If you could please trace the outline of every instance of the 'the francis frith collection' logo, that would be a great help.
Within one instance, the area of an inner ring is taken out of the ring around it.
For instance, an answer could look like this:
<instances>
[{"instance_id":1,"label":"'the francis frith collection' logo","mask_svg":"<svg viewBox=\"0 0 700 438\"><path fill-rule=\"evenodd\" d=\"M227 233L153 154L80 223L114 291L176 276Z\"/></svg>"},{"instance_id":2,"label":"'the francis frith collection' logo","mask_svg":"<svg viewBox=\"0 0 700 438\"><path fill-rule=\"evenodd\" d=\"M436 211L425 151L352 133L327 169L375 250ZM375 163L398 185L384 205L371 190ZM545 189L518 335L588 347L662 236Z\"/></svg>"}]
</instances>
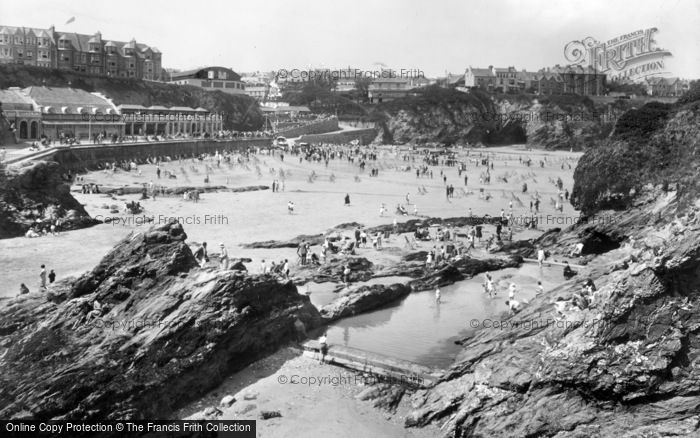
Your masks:
<instances>
[{"instance_id":1,"label":"'the francis frith collection' logo","mask_svg":"<svg viewBox=\"0 0 700 438\"><path fill-rule=\"evenodd\" d=\"M591 37L587 37L582 40L569 42L565 47L564 52L566 58L570 63L585 66L590 66L603 73L607 73L610 79L639 79L649 76L665 74L664 56L672 56L670 51L657 47L653 35L659 30L655 28L650 28L622 35L604 42L600 42Z\"/></svg>"}]
</instances>

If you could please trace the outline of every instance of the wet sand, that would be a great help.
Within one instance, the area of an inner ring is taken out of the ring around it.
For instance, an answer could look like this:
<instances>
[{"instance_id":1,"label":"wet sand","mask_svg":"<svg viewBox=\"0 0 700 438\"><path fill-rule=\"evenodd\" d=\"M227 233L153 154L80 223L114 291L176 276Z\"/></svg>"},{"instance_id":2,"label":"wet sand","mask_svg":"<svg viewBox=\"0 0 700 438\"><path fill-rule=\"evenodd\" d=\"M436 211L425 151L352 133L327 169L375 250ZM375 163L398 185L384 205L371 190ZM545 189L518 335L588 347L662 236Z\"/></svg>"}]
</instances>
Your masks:
<instances>
[{"instance_id":1,"label":"wet sand","mask_svg":"<svg viewBox=\"0 0 700 438\"><path fill-rule=\"evenodd\" d=\"M237 401L228 408L220 408L223 412L219 420L257 420L258 436L269 438L303 437L314 438L336 437L340 438L383 437L432 438L440 435L440 430L432 426L407 430L403 425L405 417L410 410L407 398L400 403L396 412L392 413L373 407L373 401L362 401L357 397L373 382L372 378L352 371L321 363L313 358L301 355L300 351L292 348L283 348L276 353L251 365L245 370L230 377L219 387L200 400L181 410L177 418L201 418L201 412L208 406L217 406L225 395L234 395ZM279 411L281 417L261 421L260 415L261 411Z\"/></svg>"}]
</instances>

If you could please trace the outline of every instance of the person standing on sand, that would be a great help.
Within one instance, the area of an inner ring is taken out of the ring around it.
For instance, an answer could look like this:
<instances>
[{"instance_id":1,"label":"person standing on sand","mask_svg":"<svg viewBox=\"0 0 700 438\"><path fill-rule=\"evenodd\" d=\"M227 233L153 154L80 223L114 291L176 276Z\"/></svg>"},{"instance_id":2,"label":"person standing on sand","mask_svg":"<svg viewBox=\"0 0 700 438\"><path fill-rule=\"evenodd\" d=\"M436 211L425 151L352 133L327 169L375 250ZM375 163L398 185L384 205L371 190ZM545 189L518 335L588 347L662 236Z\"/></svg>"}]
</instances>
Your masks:
<instances>
[{"instance_id":1,"label":"person standing on sand","mask_svg":"<svg viewBox=\"0 0 700 438\"><path fill-rule=\"evenodd\" d=\"M542 248L538 248L537 254L537 258L539 266L542 267L546 257L544 250Z\"/></svg>"},{"instance_id":2,"label":"person standing on sand","mask_svg":"<svg viewBox=\"0 0 700 438\"><path fill-rule=\"evenodd\" d=\"M439 287L437 287L435 291L435 300L436 304L440 304L441 302L441 293Z\"/></svg>"},{"instance_id":3,"label":"person standing on sand","mask_svg":"<svg viewBox=\"0 0 700 438\"><path fill-rule=\"evenodd\" d=\"M261 275L265 275L267 272L267 266L265 260L266 259L262 259L260 266L261 268L261 272L260 270Z\"/></svg>"},{"instance_id":4,"label":"person standing on sand","mask_svg":"<svg viewBox=\"0 0 700 438\"><path fill-rule=\"evenodd\" d=\"M380 217L383 217L384 215L385 209L385 205L383 202L380 206Z\"/></svg>"},{"instance_id":5,"label":"person standing on sand","mask_svg":"<svg viewBox=\"0 0 700 438\"><path fill-rule=\"evenodd\" d=\"M509 286L508 299L510 300L514 300L516 291L516 286L515 284L511 282Z\"/></svg>"},{"instance_id":6,"label":"person standing on sand","mask_svg":"<svg viewBox=\"0 0 700 438\"><path fill-rule=\"evenodd\" d=\"M349 265L345 265L344 267L343 276L343 281L346 286L349 284L349 278L351 271Z\"/></svg>"},{"instance_id":7,"label":"person standing on sand","mask_svg":"<svg viewBox=\"0 0 700 438\"><path fill-rule=\"evenodd\" d=\"M289 264L287 259L285 259L284 262L282 270L282 272L285 278L288 279L289 277L290 271Z\"/></svg>"},{"instance_id":8,"label":"person standing on sand","mask_svg":"<svg viewBox=\"0 0 700 438\"><path fill-rule=\"evenodd\" d=\"M228 270L229 260L228 256L228 252L224 245L224 243L220 243L220 268L224 270Z\"/></svg>"},{"instance_id":9,"label":"person standing on sand","mask_svg":"<svg viewBox=\"0 0 700 438\"><path fill-rule=\"evenodd\" d=\"M350 206L350 199L349 194L346 193L344 200L344 205L346 206Z\"/></svg>"},{"instance_id":10,"label":"person standing on sand","mask_svg":"<svg viewBox=\"0 0 700 438\"><path fill-rule=\"evenodd\" d=\"M325 362L325 356L326 356L328 352L327 337L327 332L323 332L325 333L319 338L319 342L321 357L320 362L323 363Z\"/></svg>"},{"instance_id":11,"label":"person standing on sand","mask_svg":"<svg viewBox=\"0 0 700 438\"><path fill-rule=\"evenodd\" d=\"M541 281L538 281L537 284L536 295L540 295L540 294L544 293L544 288Z\"/></svg>"},{"instance_id":12,"label":"person standing on sand","mask_svg":"<svg viewBox=\"0 0 700 438\"><path fill-rule=\"evenodd\" d=\"M46 266L42 264L39 276L40 276L40 286L42 289L46 289L46 281L47 275L45 267Z\"/></svg>"},{"instance_id":13,"label":"person standing on sand","mask_svg":"<svg viewBox=\"0 0 700 438\"><path fill-rule=\"evenodd\" d=\"M53 269L52 269L48 275L50 285L52 283L54 283L56 276L56 275Z\"/></svg>"},{"instance_id":14,"label":"person standing on sand","mask_svg":"<svg viewBox=\"0 0 700 438\"><path fill-rule=\"evenodd\" d=\"M302 265L306 265L307 252L308 250L306 243L303 239L302 241L297 248L297 253L300 259L300 264Z\"/></svg>"}]
</instances>

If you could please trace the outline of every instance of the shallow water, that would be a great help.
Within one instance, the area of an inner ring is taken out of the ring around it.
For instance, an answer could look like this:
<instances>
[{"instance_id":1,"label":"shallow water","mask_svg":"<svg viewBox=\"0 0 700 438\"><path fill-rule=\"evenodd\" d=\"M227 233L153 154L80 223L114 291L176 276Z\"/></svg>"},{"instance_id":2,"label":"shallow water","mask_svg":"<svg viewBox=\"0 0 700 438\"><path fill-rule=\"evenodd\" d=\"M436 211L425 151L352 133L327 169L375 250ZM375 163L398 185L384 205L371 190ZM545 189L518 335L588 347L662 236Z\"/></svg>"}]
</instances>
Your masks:
<instances>
[{"instance_id":1,"label":"shallow water","mask_svg":"<svg viewBox=\"0 0 700 438\"><path fill-rule=\"evenodd\" d=\"M546 267L541 270L536 264L525 264L519 268L511 268L491 273L499 292L493 299L483 293L483 275L441 288L441 304L436 304L434 291L414 292L397 304L368 313L344 319L330 326L328 330L328 344L343 345L414 362L422 365L439 368L447 368L453 361L462 347L453 343L475 329L470 326L480 327L484 325L493 326L493 322L505 318L507 314L507 286L512 280L517 286L516 300L523 302L532 299L535 295L537 280L541 281L546 291L562 282L561 271L555 267Z\"/></svg>"}]
</instances>

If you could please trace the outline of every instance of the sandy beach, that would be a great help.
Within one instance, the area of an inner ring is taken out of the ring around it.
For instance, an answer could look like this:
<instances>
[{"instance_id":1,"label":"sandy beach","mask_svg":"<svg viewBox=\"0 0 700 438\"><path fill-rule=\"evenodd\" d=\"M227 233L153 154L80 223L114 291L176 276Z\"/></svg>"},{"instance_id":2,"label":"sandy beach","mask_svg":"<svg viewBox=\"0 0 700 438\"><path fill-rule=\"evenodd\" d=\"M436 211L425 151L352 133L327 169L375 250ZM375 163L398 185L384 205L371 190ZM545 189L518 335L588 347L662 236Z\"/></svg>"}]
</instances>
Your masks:
<instances>
[{"instance_id":1,"label":"sandy beach","mask_svg":"<svg viewBox=\"0 0 700 438\"><path fill-rule=\"evenodd\" d=\"M554 211L553 199L557 197L556 178L561 178L566 189L572 186L572 172L579 154L562 152L530 151L517 147L462 152L458 159L478 159L488 153L494 163L490 184L478 184L485 167L470 161L465 174L469 177L466 187L456 167L430 166L434 178L416 178L415 170L403 171L402 166L421 164L402 160L401 153L386 147L377 149L378 161L368 161L364 172L345 160L334 160L329 163L300 161L298 157L258 154L247 163L217 166L214 160L176 160L161 164L161 170L176 173L177 179L156 178L156 165L140 165L135 172L90 171L73 188L74 195L94 218L111 221L90 228L32 239L20 237L0 241L0 250L2 297L15 296L22 281L34 289L38 286L38 268L43 262L61 278L90 270L110 248L129 233L145 230L153 223L163 223L175 218L184 225L190 245L208 241L211 254L216 254L220 242L225 244L231 257L250 257L249 272L258 274L260 260L291 260L292 277L297 269L296 249L248 249L243 245L257 241L290 239L301 234L319 234L342 223L356 222L368 227L413 219L415 207L419 217L456 217L470 214L497 216L512 209L515 217L531 216L529 201L536 192L541 199L538 231L514 226L514 239L531 238L579 215L565 202L563 212ZM212 392L178 411L176 418L198 417L208 408L220 406L220 419L257 419L259 437L387 436L432 437L440 433L433 428L405 429L403 425L410 397L405 397L394 413L372 406L374 402L361 399L369 384L360 373L324 364L301 354L299 347L290 345L232 375ZM223 190L203 192L198 203L175 196L159 196L155 199L140 200L140 195L82 194L80 184L97 183L102 189L143 186L151 183L167 187L206 186L204 179L208 175L209 185L236 188L258 185L271 186L274 179L284 183L284 191L264 190L237 192ZM408 252L403 236L392 235L385 243L382 251L361 247L356 253L379 265L392 265ZM319 307L335 298L331 289L313 285L312 303ZM473 312L496 313L506 308L499 302L466 306ZM453 333L442 333L446 341L463 333L463 313L458 313L449 330L458 329ZM444 332L450 312L440 320L437 308L425 316ZM138 215L124 214L124 204L138 200L145 209ZM405 204L409 195L408 216L395 215L396 204ZM234 395L237 401L227 408L218 405L225 395ZM281 417L261 421L261 411L279 411ZM445 302L459 303L453 290L446 288ZM331 342L338 342L340 330L347 341L347 327L331 333ZM451 184L456 188L454 198L446 198L445 186ZM483 244L477 246L472 256L487 257ZM429 250L435 243L419 241L417 249ZM372 166L380 170L377 177L367 176ZM532 158L533 165L529 168L518 159ZM288 200L295 204L294 214L287 213ZM486 226L485 239L494 233L494 227ZM380 204L384 203L388 212L380 216ZM350 206L343 205L345 194L350 195ZM490 200L479 197L481 187ZM528 193L522 193L523 182L528 185ZM114 205L120 212L110 213ZM524 292L523 298L535 293Z\"/></svg>"},{"instance_id":2,"label":"sandy beach","mask_svg":"<svg viewBox=\"0 0 700 438\"><path fill-rule=\"evenodd\" d=\"M201 399L178 412L178 418L201 418L207 407L218 407L221 411L220 420L257 420L258 436L268 438L296 436L312 438L333 437L343 438L368 437L390 437L425 438L439 436L439 430L434 427L411 429L404 428L403 421L410 407L405 398L393 413L373 406L373 401L362 400L363 394L373 382L371 378L356 372L321 363L313 358L302 355L298 349L289 347L252 364L243 371L231 376L217 389ZM278 411L282 417L261 420L260 416L262 411ZM233 395L236 400L230 407L219 406L220 401L227 395Z\"/></svg>"},{"instance_id":3,"label":"sandy beach","mask_svg":"<svg viewBox=\"0 0 700 438\"><path fill-rule=\"evenodd\" d=\"M530 196L537 192L542 200L540 207L540 230L565 226L579 215L566 201L562 214L555 210L551 202L558 194L553 182L559 176L565 187L571 189L573 169L580 154L558 151L530 151L516 146L469 151L469 159L492 153L494 166L490 184L479 185L479 177L486 167L469 164L465 173L469 179L466 187L456 167L432 166L433 178L416 178L415 171L402 171L399 167L418 163L405 162L391 147L378 147L378 160L367 162L368 169L361 173L357 166L342 160L332 160L327 167L323 163L299 162L298 157L258 154L248 164L217 167L214 161L184 160L181 165L177 160L161 165L161 169L177 173L177 179L156 178L156 165L141 165L138 172L89 172L80 183L94 183L104 187L140 187L151 182L168 187L183 186L205 186L204 179L208 172L210 186L222 185L233 188L255 185L271 186L273 179L284 183L284 191L273 193L269 190L234 193L226 191L202 193L200 202L185 201L181 196L160 197L140 201L146 210L137 216L123 213L125 203L139 200L140 195L81 194L79 185L73 186L73 194L93 217L111 222L85 229L31 239L22 237L0 240L0 263L4 268L0 275L0 297L15 296L21 283L26 283L31 290L39 285L39 265L54 269L58 279L80 274L92 268L111 247L129 233L150 226L149 220L160 223L176 218L183 223L191 244L207 241L213 254L217 251L219 242L226 244L231 257L250 257L249 271L257 272L260 259L296 261L294 249L256 250L242 248L243 244L255 241L290 239L300 234L318 234L341 223L356 222L369 226L392 223L394 217L400 222L413 218L414 203L419 216L442 217L466 216L470 208L473 215L499 215L502 208L507 214L511 201L515 217L529 214ZM407 193L410 199L409 216L395 216L396 204L405 204ZM447 200L441 170L455 189L455 197ZM515 227L515 238L532 237L533 232ZM481 186L492 197L489 201L478 198ZM519 157L532 159L533 164L530 168L519 162ZM370 177L367 170L373 166L379 169L378 177ZM287 212L287 201L295 202L294 215ZM381 218L378 212L383 202L388 212ZM350 196L351 206L343 206L345 194ZM110 206L119 207L120 214L110 213ZM521 193L522 183L528 184L528 193ZM371 259L373 251L365 251L362 255ZM427 190L427 194L419 194L418 186ZM541 169L538 163L546 158L547 162ZM392 245L402 246L404 242L394 241ZM461 159L466 157L466 151L459 154ZM317 176L310 182L312 172ZM285 174L280 178L280 168Z\"/></svg>"}]
</instances>

